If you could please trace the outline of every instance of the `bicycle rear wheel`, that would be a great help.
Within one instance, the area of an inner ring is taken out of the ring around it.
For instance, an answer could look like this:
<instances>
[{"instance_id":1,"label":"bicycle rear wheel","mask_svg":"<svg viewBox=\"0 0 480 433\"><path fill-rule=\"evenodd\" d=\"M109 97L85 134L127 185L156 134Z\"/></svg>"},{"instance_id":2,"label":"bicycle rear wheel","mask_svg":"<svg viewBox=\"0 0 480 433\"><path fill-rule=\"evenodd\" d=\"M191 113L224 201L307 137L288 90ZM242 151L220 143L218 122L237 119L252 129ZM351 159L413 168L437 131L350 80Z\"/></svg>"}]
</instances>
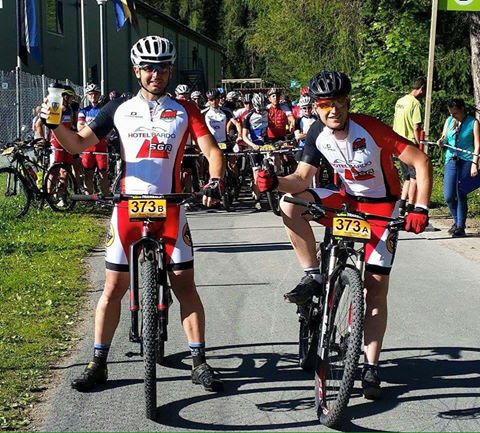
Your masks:
<instances>
[{"instance_id":1,"label":"bicycle rear wheel","mask_svg":"<svg viewBox=\"0 0 480 433\"><path fill-rule=\"evenodd\" d=\"M340 422L348 403L354 383L355 375L361 350L363 334L364 307L363 286L362 279L358 270L351 268L344 268L334 282L334 288L332 308L329 323L329 331L324 360L317 358L317 364L315 370L315 391L317 415L321 424L330 427L334 427Z\"/></svg>"},{"instance_id":2,"label":"bicycle rear wheel","mask_svg":"<svg viewBox=\"0 0 480 433\"><path fill-rule=\"evenodd\" d=\"M157 301L157 268L154 260L145 259L141 265L142 285L142 337L143 353L145 373L144 383L145 389L146 418L153 420L156 418L157 406L156 375L158 324Z\"/></svg>"},{"instance_id":3,"label":"bicycle rear wheel","mask_svg":"<svg viewBox=\"0 0 480 433\"><path fill-rule=\"evenodd\" d=\"M61 163L56 163L49 168L45 181L44 191L47 191L47 201L53 211L64 212L72 210L76 203L71 197L78 192L77 184L69 166Z\"/></svg>"},{"instance_id":4,"label":"bicycle rear wheel","mask_svg":"<svg viewBox=\"0 0 480 433\"><path fill-rule=\"evenodd\" d=\"M24 216L28 212L32 197L25 180L18 172L18 171L11 167L5 167L0 169L0 222L6 222L10 220Z\"/></svg>"}]
</instances>

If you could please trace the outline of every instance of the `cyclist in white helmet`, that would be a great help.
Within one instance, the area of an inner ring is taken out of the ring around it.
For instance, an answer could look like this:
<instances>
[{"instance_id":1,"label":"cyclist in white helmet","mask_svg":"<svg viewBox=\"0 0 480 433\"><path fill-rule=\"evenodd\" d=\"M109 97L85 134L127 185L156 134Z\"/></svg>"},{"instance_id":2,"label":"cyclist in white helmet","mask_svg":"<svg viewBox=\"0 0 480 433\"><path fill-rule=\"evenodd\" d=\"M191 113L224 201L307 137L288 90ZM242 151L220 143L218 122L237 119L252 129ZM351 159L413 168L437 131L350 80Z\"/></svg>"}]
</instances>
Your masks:
<instances>
[{"instance_id":1,"label":"cyclist in white helmet","mask_svg":"<svg viewBox=\"0 0 480 433\"><path fill-rule=\"evenodd\" d=\"M190 100L190 98L191 90L189 86L185 84L179 84L175 89L176 100L177 99Z\"/></svg>"},{"instance_id":2,"label":"cyclist in white helmet","mask_svg":"<svg viewBox=\"0 0 480 433\"><path fill-rule=\"evenodd\" d=\"M108 103L91 123L77 133L69 130L63 126L46 125L54 129L60 143L68 152L78 153L95 144L109 133L113 126L119 133L124 169L121 184L122 192L127 194L162 193L181 192L180 165L176 163L183 157L187 135L191 134L208 160L211 179L205 187L204 205L210 206L218 201L223 193L223 183L224 165L223 156L197 107L192 102L173 99L166 94L176 56L175 46L167 39L157 36L146 36L135 43L131 50L131 59L134 73L141 88L137 95L127 100L119 98ZM193 360L192 381L210 391L220 391L224 384L217 378L205 359L205 316L203 306L195 286L193 264L193 250L184 207L175 207L164 222L154 229L164 240L171 286L180 304L181 318ZM107 356L120 316L121 301L129 285L128 258L125 252L133 239L140 235L142 222L133 222L128 219L128 209L123 202L116 205L113 211L106 251L106 274L104 290L97 307L95 325L95 342L93 350L93 359L79 377L72 381L72 387L80 391L89 391L107 380ZM50 112L49 105L43 103L41 117L46 120ZM164 236L165 231L174 235Z\"/></svg>"}]
</instances>

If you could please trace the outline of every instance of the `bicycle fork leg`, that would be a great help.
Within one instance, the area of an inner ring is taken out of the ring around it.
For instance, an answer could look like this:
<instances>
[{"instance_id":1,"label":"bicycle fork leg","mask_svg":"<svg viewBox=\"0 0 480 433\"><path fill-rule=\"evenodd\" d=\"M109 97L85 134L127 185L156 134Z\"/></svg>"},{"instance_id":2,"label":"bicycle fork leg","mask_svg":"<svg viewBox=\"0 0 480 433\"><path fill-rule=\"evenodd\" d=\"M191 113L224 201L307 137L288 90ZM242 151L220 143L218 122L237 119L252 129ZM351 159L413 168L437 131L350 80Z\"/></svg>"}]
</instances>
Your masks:
<instances>
[{"instance_id":1,"label":"bicycle fork leg","mask_svg":"<svg viewBox=\"0 0 480 433\"><path fill-rule=\"evenodd\" d=\"M129 271L130 285L129 289L130 291L129 295L130 300L131 326L129 338L131 342L140 343L139 326L138 319L140 306L139 299L139 290L138 283L139 279L138 258L137 260L138 254L139 244L132 244L130 247L130 258Z\"/></svg>"},{"instance_id":2,"label":"bicycle fork leg","mask_svg":"<svg viewBox=\"0 0 480 433\"><path fill-rule=\"evenodd\" d=\"M160 288L158 296L158 303L157 307L158 313L158 334L160 341L167 341L168 339L167 327L168 323L168 311L170 299L169 295L169 291L167 279L167 273L165 261L164 259L165 255L164 250L164 243L160 241L159 248L160 246L159 257L159 264L158 262L159 270L159 284Z\"/></svg>"}]
</instances>

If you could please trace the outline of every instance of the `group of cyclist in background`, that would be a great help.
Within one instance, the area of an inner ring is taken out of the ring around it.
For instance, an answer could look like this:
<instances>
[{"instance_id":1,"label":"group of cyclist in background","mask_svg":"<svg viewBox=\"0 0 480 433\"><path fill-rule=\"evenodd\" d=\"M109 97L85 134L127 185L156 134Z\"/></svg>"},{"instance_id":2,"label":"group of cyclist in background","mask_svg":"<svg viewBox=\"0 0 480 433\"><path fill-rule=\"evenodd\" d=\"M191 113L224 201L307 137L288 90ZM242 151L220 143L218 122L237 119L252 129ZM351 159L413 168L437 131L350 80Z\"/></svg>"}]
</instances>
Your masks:
<instances>
[{"instance_id":1,"label":"group of cyclist in background","mask_svg":"<svg viewBox=\"0 0 480 433\"><path fill-rule=\"evenodd\" d=\"M178 100L192 101L200 110L210 131L226 155L227 168L234 182L250 181L247 186L251 191L254 209L262 211L261 194L255 184L256 173L262 166L262 149L267 149L266 144L272 153L281 147L288 147L288 154L274 155L275 170L280 169L282 158L288 162L289 172L293 172L300 157L306 135L310 127L317 118L306 88L302 88L298 102L294 106L288 96L283 94L279 88L225 92L223 88L212 88L203 93L197 90L192 90L187 84L178 84L172 97ZM54 133L42 124L37 109L32 122L33 137L44 139L43 145L51 147L51 163L65 163L70 166L75 177L79 190L87 194L98 192L105 194L113 190L115 180L121 169L121 161L119 139L115 130L97 144L78 155L72 155L65 151L58 142ZM94 83L89 83L84 90L84 97L80 98L71 86L65 84L63 94L63 107L61 124L75 131L79 131L92 122L105 104L118 98L125 100L132 98L133 94L112 90L106 95L102 95L99 86ZM189 136L182 164L182 184L185 192L199 192L208 181L208 164L193 140ZM244 175L239 177L241 169Z\"/></svg>"}]
</instances>

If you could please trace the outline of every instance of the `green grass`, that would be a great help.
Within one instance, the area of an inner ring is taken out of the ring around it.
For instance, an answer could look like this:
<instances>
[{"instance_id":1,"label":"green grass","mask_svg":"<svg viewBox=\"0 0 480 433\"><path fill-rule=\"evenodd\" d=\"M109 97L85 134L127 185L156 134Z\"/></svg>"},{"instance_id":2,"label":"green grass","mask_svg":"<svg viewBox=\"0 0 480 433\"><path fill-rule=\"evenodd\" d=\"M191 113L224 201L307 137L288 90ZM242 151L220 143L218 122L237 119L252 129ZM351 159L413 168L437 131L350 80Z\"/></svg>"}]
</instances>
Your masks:
<instances>
[{"instance_id":1,"label":"green grass","mask_svg":"<svg viewBox=\"0 0 480 433\"><path fill-rule=\"evenodd\" d=\"M78 211L64 215L45 210L41 212L32 209L25 218L14 222L0 221L0 306L0 429L7 430L21 429L28 425L28 410L36 400L39 392L45 389L50 374L50 366L72 346L77 315L84 300L85 290L88 284L82 260L92 248L98 245L105 233L105 224L101 218Z\"/></svg>"}]
</instances>

